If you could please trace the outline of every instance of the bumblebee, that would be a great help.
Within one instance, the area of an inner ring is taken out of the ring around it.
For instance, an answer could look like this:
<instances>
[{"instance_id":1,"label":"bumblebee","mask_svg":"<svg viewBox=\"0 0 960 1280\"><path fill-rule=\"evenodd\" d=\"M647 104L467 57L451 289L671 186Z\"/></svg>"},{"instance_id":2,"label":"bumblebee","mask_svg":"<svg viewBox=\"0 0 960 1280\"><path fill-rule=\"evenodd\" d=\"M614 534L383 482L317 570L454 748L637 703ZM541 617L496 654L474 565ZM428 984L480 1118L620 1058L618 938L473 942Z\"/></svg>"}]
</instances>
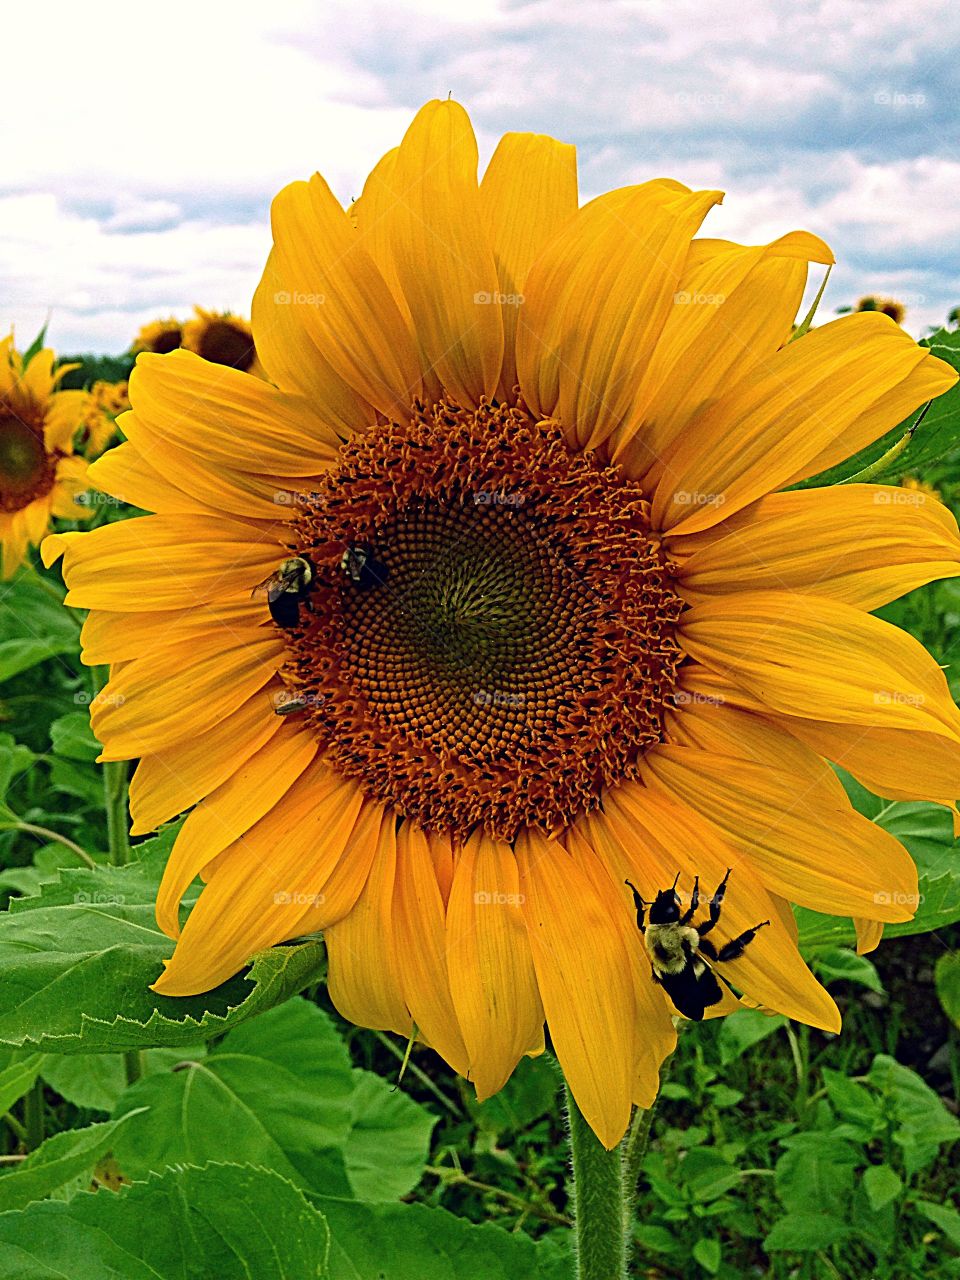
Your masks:
<instances>
[{"instance_id":1,"label":"bumblebee","mask_svg":"<svg viewBox=\"0 0 960 1280\"><path fill-rule=\"evenodd\" d=\"M353 583L363 591L384 584L388 576L388 568L374 557L372 549L367 544L350 544L341 557L340 568Z\"/></svg>"},{"instance_id":2,"label":"bumblebee","mask_svg":"<svg viewBox=\"0 0 960 1280\"><path fill-rule=\"evenodd\" d=\"M695 879L689 908L682 915L680 897L676 890L679 874L670 888L658 892L653 903L646 903L630 880L625 882L632 891L637 915L637 926L642 934L651 965L654 982L662 986L679 1012L690 1020L701 1021L706 1009L720 1002L723 994L719 979L730 985L709 966L740 958L759 929L771 923L766 919L718 947L705 936L719 923L723 899L731 871L730 867L710 899L708 918L700 923L691 923L700 903L698 875Z\"/></svg>"},{"instance_id":3,"label":"bumblebee","mask_svg":"<svg viewBox=\"0 0 960 1280\"><path fill-rule=\"evenodd\" d=\"M284 560L276 571L254 589L255 596L265 592L271 617L278 626L288 630L298 625L300 617L300 605L307 597L314 581L315 573L312 563L305 556L294 556Z\"/></svg>"}]
</instances>

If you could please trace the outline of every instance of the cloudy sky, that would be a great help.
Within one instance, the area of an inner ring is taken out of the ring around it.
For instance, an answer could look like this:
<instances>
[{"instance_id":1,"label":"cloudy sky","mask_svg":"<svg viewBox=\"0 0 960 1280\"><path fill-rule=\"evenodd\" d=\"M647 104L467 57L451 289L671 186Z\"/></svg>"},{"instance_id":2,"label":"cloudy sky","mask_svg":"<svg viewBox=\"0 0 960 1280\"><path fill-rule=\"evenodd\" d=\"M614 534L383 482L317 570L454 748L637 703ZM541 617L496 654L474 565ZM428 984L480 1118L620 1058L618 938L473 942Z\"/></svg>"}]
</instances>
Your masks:
<instances>
[{"instance_id":1,"label":"cloudy sky","mask_svg":"<svg viewBox=\"0 0 960 1280\"><path fill-rule=\"evenodd\" d=\"M367 170L399 137L422 101L451 94L472 112L484 163L500 133L509 130L543 131L578 144L583 196L661 175L728 192L705 232L758 244L800 226L824 236L839 258L823 307L826 313L866 292L890 293L909 304L907 327L921 335L960 300L960 7L943 0L745 0L724 7L711 0L256 0L166 0L161 4L47 2L5 8L3 163L0 173L0 332L12 322L24 346L49 315L51 340L62 351L122 352L141 323L162 314L186 314L193 302L246 312L269 246L269 199L285 183L320 169L345 202L359 193Z\"/></svg>"}]
</instances>

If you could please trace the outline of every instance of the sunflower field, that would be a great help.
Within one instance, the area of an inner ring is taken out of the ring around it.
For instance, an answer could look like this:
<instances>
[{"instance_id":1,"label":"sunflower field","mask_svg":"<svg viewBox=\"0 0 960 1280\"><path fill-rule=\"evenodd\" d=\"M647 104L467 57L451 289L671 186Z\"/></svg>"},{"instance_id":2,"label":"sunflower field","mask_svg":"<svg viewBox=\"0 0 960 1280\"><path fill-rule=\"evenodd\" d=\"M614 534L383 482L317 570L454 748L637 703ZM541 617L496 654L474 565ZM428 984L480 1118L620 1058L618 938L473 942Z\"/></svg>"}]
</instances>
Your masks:
<instances>
[{"instance_id":1,"label":"sunflower field","mask_svg":"<svg viewBox=\"0 0 960 1280\"><path fill-rule=\"evenodd\" d=\"M0 1275L6 1280L623 1280L627 1277L842 1280L960 1277L960 851L960 333L955 320L915 341L895 300L871 297L833 319L805 301L835 263L830 246L803 230L754 246L709 237L718 192L655 178L582 202L573 147L540 134L506 133L483 171L467 111L450 99L426 104L346 208L319 174L283 188L272 203L272 247L247 316L212 307L151 319L119 354L54 351L44 334L0 337Z\"/></svg>"}]
</instances>

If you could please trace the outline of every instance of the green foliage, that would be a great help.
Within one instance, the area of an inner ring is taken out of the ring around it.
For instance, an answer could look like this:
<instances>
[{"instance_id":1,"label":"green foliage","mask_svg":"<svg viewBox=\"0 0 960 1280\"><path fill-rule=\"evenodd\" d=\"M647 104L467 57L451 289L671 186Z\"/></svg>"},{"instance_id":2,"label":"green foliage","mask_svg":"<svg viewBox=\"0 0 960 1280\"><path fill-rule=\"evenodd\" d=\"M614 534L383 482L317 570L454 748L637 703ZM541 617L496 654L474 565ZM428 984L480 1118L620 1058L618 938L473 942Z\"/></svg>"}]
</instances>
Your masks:
<instances>
[{"instance_id":1,"label":"green foliage","mask_svg":"<svg viewBox=\"0 0 960 1280\"><path fill-rule=\"evenodd\" d=\"M887 467L870 476L870 481L876 483L896 483L901 476L925 470L942 459L960 445L960 383L934 401L914 435L905 448ZM914 412L908 419L850 458L796 487L807 487L833 485L849 479L877 462L900 440L919 416ZM954 368L960 370L960 332L941 329L920 343Z\"/></svg>"},{"instance_id":2,"label":"green foliage","mask_svg":"<svg viewBox=\"0 0 960 1280\"><path fill-rule=\"evenodd\" d=\"M173 945L155 924L154 905L160 875L176 834L174 829L137 847L137 860L126 867L63 869L55 881L42 883L38 895L14 900L0 919L0 964L5 978L0 987L0 1043L73 1053L192 1044L199 1038L222 1032L297 992L322 973L323 947L312 942L260 952L246 975L236 977L204 996L179 999L159 996L149 991Z\"/></svg>"},{"instance_id":3,"label":"green foliage","mask_svg":"<svg viewBox=\"0 0 960 1280\"><path fill-rule=\"evenodd\" d=\"M118 1121L95 1124L76 1130L67 1130L47 1139L17 1168L0 1179L0 1213L25 1207L32 1202L46 1197L82 1175L87 1174L87 1182L98 1160L110 1150L119 1133L133 1116L128 1116Z\"/></svg>"},{"instance_id":4,"label":"green foliage","mask_svg":"<svg viewBox=\"0 0 960 1280\"><path fill-rule=\"evenodd\" d=\"M215 1163L202 1169L191 1167L169 1170L117 1193L81 1194L66 1202L35 1203L23 1212L0 1214L0 1274L42 1280L98 1280L106 1275L128 1280L194 1280L198 1277L237 1280L321 1280L328 1275L329 1234L322 1214L306 1202L301 1193L274 1172Z\"/></svg>"},{"instance_id":5,"label":"green foliage","mask_svg":"<svg viewBox=\"0 0 960 1280\"><path fill-rule=\"evenodd\" d=\"M862 813L898 839L909 851L918 868L919 898L916 914L912 920L884 925L884 937L909 936L941 929L960 921L960 843L954 838L950 813L945 807L927 802L890 802L875 796L842 770L838 770L852 803ZM852 922L835 917L828 917L804 908L794 908L800 929L801 945L807 954L813 955L816 948L828 948L837 961L831 944L853 942L855 937ZM856 957L842 961L849 967L854 965Z\"/></svg>"},{"instance_id":6,"label":"green foliage","mask_svg":"<svg viewBox=\"0 0 960 1280\"><path fill-rule=\"evenodd\" d=\"M295 999L228 1033L202 1057L184 1059L168 1070L152 1073L131 1087L117 1100L115 1118L144 1107L119 1140L114 1152L125 1171L136 1178L168 1165L221 1159L273 1169L304 1190L330 1193L333 1178L340 1192L370 1200L394 1200L411 1190L423 1174L434 1118L401 1094L394 1094L380 1077L353 1069L345 1046L328 1015L307 1000Z\"/></svg>"}]
</instances>

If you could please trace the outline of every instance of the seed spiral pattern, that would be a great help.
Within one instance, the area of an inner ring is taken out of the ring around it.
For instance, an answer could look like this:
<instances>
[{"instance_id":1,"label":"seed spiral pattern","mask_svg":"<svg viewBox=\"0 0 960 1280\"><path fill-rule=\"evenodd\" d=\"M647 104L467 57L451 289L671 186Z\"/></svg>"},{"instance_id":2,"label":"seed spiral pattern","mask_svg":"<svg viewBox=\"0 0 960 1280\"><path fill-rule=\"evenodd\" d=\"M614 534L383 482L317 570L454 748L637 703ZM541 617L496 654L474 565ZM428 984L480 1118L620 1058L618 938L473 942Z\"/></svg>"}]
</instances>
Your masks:
<instances>
[{"instance_id":1,"label":"seed spiral pattern","mask_svg":"<svg viewBox=\"0 0 960 1280\"><path fill-rule=\"evenodd\" d=\"M477 824L497 838L511 840L524 824L555 832L598 803L605 787L635 775L644 749L661 740L663 711L670 700L681 655L673 631L681 609L664 552L649 527L649 508L638 485L595 454L570 452L556 423L534 421L522 405L484 403L474 411L443 401L430 407L415 405L408 424L385 423L344 445L339 464L304 500L293 523L292 551L310 558L316 575L298 627L284 633L289 653L281 675L306 708L331 766L358 779L366 793L430 829L461 839ZM358 584L340 566L348 547L364 547L372 572Z\"/></svg>"}]
</instances>

